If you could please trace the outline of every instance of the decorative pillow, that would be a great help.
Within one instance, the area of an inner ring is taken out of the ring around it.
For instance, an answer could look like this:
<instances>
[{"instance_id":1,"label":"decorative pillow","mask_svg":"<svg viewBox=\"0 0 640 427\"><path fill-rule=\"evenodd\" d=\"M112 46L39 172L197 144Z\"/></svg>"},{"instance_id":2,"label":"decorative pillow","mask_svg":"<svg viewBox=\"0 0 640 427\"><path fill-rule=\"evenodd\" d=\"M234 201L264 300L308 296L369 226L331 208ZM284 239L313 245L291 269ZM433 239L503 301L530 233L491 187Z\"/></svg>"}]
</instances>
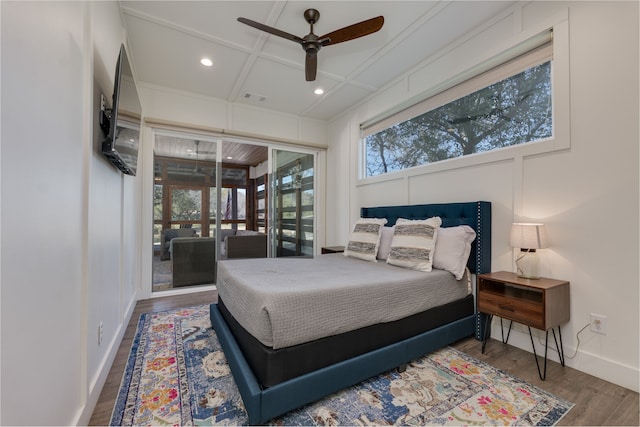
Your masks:
<instances>
[{"instance_id":1,"label":"decorative pillow","mask_svg":"<svg viewBox=\"0 0 640 427\"><path fill-rule=\"evenodd\" d=\"M460 280L464 274L466 265L468 261L471 249L471 244L476 237L476 232L469 225L464 225L453 227L443 227L439 229L433 259L433 267L451 272L457 280Z\"/></svg>"},{"instance_id":2,"label":"decorative pillow","mask_svg":"<svg viewBox=\"0 0 640 427\"><path fill-rule=\"evenodd\" d=\"M432 271L433 256L438 230L442 222L440 217L434 217L424 220L409 220L401 218L397 220L390 252L386 263L393 265L428 272Z\"/></svg>"},{"instance_id":3,"label":"decorative pillow","mask_svg":"<svg viewBox=\"0 0 640 427\"><path fill-rule=\"evenodd\" d=\"M394 234L395 226L389 227L382 227L382 232L379 249L378 250L377 259L386 261L387 258L391 249L391 245L393 238Z\"/></svg>"},{"instance_id":4,"label":"decorative pillow","mask_svg":"<svg viewBox=\"0 0 640 427\"><path fill-rule=\"evenodd\" d=\"M387 223L387 219L366 218L362 218L357 220L349 241L344 252L345 256L376 262L376 258L380 241L383 226Z\"/></svg>"}]
</instances>

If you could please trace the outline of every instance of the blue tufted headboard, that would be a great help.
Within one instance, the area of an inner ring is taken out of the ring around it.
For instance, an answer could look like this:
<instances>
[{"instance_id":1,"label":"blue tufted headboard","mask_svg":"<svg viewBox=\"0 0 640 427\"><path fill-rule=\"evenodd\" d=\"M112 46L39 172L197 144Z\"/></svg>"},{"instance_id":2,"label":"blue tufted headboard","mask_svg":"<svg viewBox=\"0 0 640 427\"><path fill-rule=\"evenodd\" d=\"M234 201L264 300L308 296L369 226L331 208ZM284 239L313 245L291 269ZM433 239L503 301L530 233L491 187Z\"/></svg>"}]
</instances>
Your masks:
<instances>
[{"instance_id":1,"label":"blue tufted headboard","mask_svg":"<svg viewBox=\"0 0 640 427\"><path fill-rule=\"evenodd\" d=\"M439 216L442 220L442 227L448 227L460 225L469 225L476 231L477 237L473 243L471 253L467 265L472 273L489 273L491 269L491 202L483 201L473 202L430 204L375 207L361 207L361 218L384 218L388 219L387 226L393 226L398 218L415 219L426 219L430 217Z\"/></svg>"}]
</instances>

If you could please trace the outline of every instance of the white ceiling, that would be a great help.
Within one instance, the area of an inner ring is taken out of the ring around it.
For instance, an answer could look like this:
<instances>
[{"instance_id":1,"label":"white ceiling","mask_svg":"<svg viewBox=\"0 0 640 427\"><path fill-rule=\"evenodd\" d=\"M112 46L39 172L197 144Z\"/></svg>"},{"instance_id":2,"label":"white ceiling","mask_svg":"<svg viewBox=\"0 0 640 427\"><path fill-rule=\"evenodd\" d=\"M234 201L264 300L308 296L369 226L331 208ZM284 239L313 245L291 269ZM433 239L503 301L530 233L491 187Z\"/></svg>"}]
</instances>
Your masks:
<instances>
[{"instance_id":1,"label":"white ceiling","mask_svg":"<svg viewBox=\"0 0 640 427\"><path fill-rule=\"evenodd\" d=\"M243 103L310 118L330 120L375 92L442 48L514 3L507 1L235 1L122 1L121 5L131 50L132 64L137 81L213 97L236 103ZM381 15L385 18L384 26L379 32L357 39L323 48L318 55L318 70L316 82L306 82L304 72L305 53L299 44L266 33L238 22L237 17L244 17L301 37L309 33L309 26L302 15L307 8L318 9L321 16L313 31L320 36L351 24ZM213 66L206 68L199 63L202 56L213 59ZM312 92L319 87L326 92L319 97ZM246 98L247 93L265 97L263 101L253 96Z\"/></svg>"}]
</instances>

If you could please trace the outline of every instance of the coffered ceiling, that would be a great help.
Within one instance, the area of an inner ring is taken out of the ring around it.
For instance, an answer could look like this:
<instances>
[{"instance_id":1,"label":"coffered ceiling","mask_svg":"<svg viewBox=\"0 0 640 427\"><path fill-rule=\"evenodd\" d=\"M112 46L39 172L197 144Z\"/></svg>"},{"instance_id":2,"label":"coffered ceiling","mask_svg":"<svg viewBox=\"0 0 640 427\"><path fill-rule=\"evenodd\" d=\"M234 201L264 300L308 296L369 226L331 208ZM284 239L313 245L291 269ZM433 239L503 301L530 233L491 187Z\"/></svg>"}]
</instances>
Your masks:
<instances>
[{"instance_id":1,"label":"coffered ceiling","mask_svg":"<svg viewBox=\"0 0 640 427\"><path fill-rule=\"evenodd\" d=\"M372 94L458 38L512 5L509 1L151 1L122 1L121 6L130 46L134 73L139 82L222 99L229 102L247 104L319 120L330 120ZM266 33L238 22L237 17L244 17L301 37L309 33L309 25L302 15L307 8L316 8L321 14L313 32L322 35L343 27L380 15L384 16L384 26L379 32L354 40L322 48L318 55L317 81L306 82L304 71L305 53L299 44ZM202 57L210 58L214 64L208 68L199 63ZM321 96L313 93L318 87L325 91Z\"/></svg>"}]
</instances>

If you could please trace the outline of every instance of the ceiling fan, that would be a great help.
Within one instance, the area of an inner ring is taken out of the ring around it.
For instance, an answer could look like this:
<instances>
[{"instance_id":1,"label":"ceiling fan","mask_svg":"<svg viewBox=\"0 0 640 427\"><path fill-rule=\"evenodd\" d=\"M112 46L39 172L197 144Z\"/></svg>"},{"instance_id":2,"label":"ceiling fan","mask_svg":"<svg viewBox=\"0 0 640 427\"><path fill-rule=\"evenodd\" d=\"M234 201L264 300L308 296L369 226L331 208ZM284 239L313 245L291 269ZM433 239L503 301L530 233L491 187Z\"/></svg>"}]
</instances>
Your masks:
<instances>
[{"instance_id":1,"label":"ceiling fan","mask_svg":"<svg viewBox=\"0 0 640 427\"><path fill-rule=\"evenodd\" d=\"M317 53L323 46L327 46L351 40L371 34L378 31L382 28L384 21L384 17L380 16L373 18L342 28L319 37L313 31L313 25L319 20L320 14L316 9L307 9L304 13L304 18L310 25L310 33L302 38L272 27L241 17L237 21L269 33L295 42L300 44L306 53L305 68L306 81L315 81L317 70Z\"/></svg>"}]
</instances>

